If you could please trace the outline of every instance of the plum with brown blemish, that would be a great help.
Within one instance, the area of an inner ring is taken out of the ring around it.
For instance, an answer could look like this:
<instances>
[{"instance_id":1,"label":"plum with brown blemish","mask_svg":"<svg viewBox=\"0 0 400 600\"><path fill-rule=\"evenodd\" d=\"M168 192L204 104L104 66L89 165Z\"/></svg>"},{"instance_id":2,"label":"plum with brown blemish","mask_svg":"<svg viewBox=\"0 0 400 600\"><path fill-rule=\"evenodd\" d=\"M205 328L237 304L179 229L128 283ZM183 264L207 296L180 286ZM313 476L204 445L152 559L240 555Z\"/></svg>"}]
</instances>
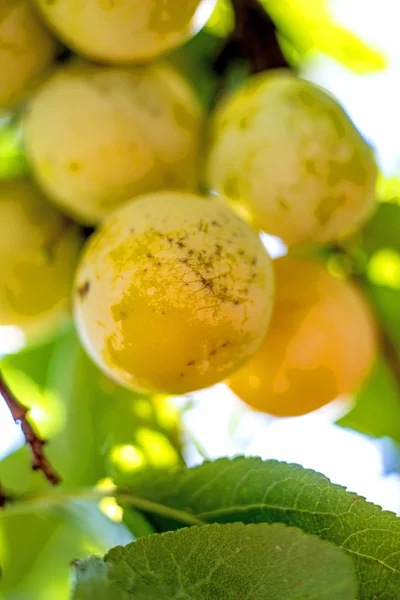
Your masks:
<instances>
[{"instance_id":1,"label":"plum with brown blemish","mask_svg":"<svg viewBox=\"0 0 400 600\"><path fill-rule=\"evenodd\" d=\"M89 240L76 280L76 290L90 280L90 292L83 303L77 296L75 303L75 318L82 341L93 358L102 369L120 383L142 391L178 394L208 387L224 379L242 365L257 349L267 328L273 302L273 276L272 263L256 232L219 199L176 192L162 192L135 199L115 212ZM221 215L219 228L211 227L212 222ZM184 238L185 244L176 243ZM232 238L235 231L239 238Z\"/></svg>"}]
</instances>

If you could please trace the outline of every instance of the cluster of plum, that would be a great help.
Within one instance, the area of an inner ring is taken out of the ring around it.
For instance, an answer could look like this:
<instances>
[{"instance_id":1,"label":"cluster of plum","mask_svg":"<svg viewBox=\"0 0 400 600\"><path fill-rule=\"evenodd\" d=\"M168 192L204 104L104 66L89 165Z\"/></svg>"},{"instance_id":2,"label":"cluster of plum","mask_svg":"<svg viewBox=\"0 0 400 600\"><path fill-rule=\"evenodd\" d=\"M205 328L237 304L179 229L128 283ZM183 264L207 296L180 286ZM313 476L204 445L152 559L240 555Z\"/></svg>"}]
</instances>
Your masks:
<instances>
[{"instance_id":1,"label":"cluster of plum","mask_svg":"<svg viewBox=\"0 0 400 600\"><path fill-rule=\"evenodd\" d=\"M376 168L373 152L338 103L320 88L283 69L256 74L224 97L207 117L187 80L169 62L168 51L182 45L206 23L215 0L80 0L65 2L58 0L3 0L0 4L0 108L5 116L18 111L30 178L0 182L0 343L3 352L14 352L56 334L72 314L84 347L104 372L123 385L150 393L182 394L225 381L247 404L275 415L295 415L314 410L344 393L352 393L369 373L377 349L376 332L367 302L352 283L329 272L324 263L298 251L305 246L338 242L364 224L375 206ZM260 238L261 231L281 238L289 255L272 261ZM73 51L67 61L56 61L65 46Z\"/></svg>"}]
</instances>

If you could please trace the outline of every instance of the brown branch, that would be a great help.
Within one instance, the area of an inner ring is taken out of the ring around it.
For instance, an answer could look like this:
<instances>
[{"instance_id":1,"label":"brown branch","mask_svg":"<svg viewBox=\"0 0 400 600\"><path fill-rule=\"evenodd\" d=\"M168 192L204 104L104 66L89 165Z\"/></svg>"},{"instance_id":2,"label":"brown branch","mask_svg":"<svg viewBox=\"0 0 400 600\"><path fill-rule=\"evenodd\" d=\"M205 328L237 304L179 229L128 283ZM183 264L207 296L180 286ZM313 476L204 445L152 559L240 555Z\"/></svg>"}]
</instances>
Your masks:
<instances>
[{"instance_id":1,"label":"brown branch","mask_svg":"<svg viewBox=\"0 0 400 600\"><path fill-rule=\"evenodd\" d=\"M214 63L214 69L219 75L223 75L233 61L239 58L245 59L250 65L251 71L255 73L278 68L290 67L280 47L277 36L277 29L272 19L261 5L258 0L231 0L235 16L234 30L228 39L224 47Z\"/></svg>"},{"instance_id":2,"label":"brown branch","mask_svg":"<svg viewBox=\"0 0 400 600\"><path fill-rule=\"evenodd\" d=\"M25 439L31 450L32 458L32 469L36 471L42 471L49 483L53 485L59 484L61 480L46 457L43 450L46 441L38 437L28 420L28 409L19 403L12 393L5 381L0 370L0 394L4 399L11 413L16 424L20 423ZM3 504L6 498L0 487L0 506L3 497Z\"/></svg>"},{"instance_id":3,"label":"brown branch","mask_svg":"<svg viewBox=\"0 0 400 600\"><path fill-rule=\"evenodd\" d=\"M2 508L8 503L10 499L7 495L0 483L0 508Z\"/></svg>"},{"instance_id":4,"label":"brown branch","mask_svg":"<svg viewBox=\"0 0 400 600\"><path fill-rule=\"evenodd\" d=\"M393 343L391 339L384 326L382 326L380 331L381 341L381 347L383 355L390 369L400 391L400 355L397 349Z\"/></svg>"}]
</instances>

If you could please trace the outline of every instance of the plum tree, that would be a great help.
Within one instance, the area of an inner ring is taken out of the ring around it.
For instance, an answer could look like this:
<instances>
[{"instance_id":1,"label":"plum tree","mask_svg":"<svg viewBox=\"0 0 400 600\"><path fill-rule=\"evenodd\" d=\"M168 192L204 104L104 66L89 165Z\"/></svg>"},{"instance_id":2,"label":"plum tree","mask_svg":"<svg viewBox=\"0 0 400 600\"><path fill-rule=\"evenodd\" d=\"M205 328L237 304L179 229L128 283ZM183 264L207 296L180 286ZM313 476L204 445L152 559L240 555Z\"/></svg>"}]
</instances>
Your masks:
<instances>
[{"instance_id":1,"label":"plum tree","mask_svg":"<svg viewBox=\"0 0 400 600\"><path fill-rule=\"evenodd\" d=\"M36 16L28 0L1 0L0 10L0 109L9 109L22 98L30 86L34 85L37 79L53 60L57 49L57 44Z\"/></svg>"},{"instance_id":2,"label":"plum tree","mask_svg":"<svg viewBox=\"0 0 400 600\"><path fill-rule=\"evenodd\" d=\"M35 343L49 336L59 328L69 315L71 289L76 265L82 242L78 227L70 223L52 206L48 203L37 189L26 179L0 183L0 219L2 231L0 238L0 322L1 352L5 353L19 349L30 343Z\"/></svg>"},{"instance_id":3,"label":"plum tree","mask_svg":"<svg viewBox=\"0 0 400 600\"><path fill-rule=\"evenodd\" d=\"M276 297L270 326L260 348L248 363L229 379L228 385L245 402L256 409L278 416L295 416L307 413L323 406L342 394L354 392L367 375L374 361L377 344L375 325L369 306L357 288L347 280L336 278L326 270L323 264L308 258L285 257L274 261L276 282Z\"/></svg>"},{"instance_id":4,"label":"plum tree","mask_svg":"<svg viewBox=\"0 0 400 600\"><path fill-rule=\"evenodd\" d=\"M338 103L320 88L283 70L262 73L251 78L218 107L211 125L207 174L208 186L242 205L262 229L281 238L289 245L307 242L329 242L345 236L361 225L370 214L375 204L375 187L377 171L372 151Z\"/></svg>"},{"instance_id":5,"label":"plum tree","mask_svg":"<svg viewBox=\"0 0 400 600\"><path fill-rule=\"evenodd\" d=\"M24 120L25 145L34 176L45 193L67 212L85 224L94 224L100 221L121 203L135 195L166 188L195 190L197 185L197 169L199 135L201 127L201 111L195 97L183 78L173 69L165 65L153 65L145 68L123 69L92 66L78 63L60 70L48 80L32 100Z\"/></svg>"},{"instance_id":6,"label":"plum tree","mask_svg":"<svg viewBox=\"0 0 400 600\"><path fill-rule=\"evenodd\" d=\"M111 63L122 62L141 62L150 60L183 43L194 34L205 24L215 5L216 0L134 0L120 0L116 2L92 0L74 0L66 2L43 0L34 1L48 23L65 43L81 54L93 59Z\"/></svg>"},{"instance_id":7,"label":"plum tree","mask_svg":"<svg viewBox=\"0 0 400 600\"><path fill-rule=\"evenodd\" d=\"M78 270L75 288L75 317L82 340L94 360L109 374L118 381L139 390L173 393L182 393L206 387L224 379L256 351L266 330L272 306L273 276L271 262L255 231L218 199L177 192L165 192L145 196L128 203L109 217L90 241Z\"/></svg>"}]
</instances>

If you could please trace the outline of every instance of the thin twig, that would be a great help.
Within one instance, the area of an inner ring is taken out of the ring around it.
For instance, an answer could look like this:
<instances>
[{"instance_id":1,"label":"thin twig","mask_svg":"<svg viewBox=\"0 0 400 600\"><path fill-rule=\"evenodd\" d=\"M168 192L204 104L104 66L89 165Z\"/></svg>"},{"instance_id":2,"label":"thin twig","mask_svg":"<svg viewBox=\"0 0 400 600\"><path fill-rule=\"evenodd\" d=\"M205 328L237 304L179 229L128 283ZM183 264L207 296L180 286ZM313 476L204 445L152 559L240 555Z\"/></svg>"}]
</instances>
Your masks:
<instances>
[{"instance_id":1,"label":"thin twig","mask_svg":"<svg viewBox=\"0 0 400 600\"><path fill-rule=\"evenodd\" d=\"M43 450L46 441L41 439L35 432L28 419L28 409L19 403L6 383L0 370L0 394L4 399L11 413L16 424L20 423L25 439L31 450L32 458L32 469L42 471L49 483L56 486L61 480L46 457Z\"/></svg>"},{"instance_id":2,"label":"thin twig","mask_svg":"<svg viewBox=\"0 0 400 600\"><path fill-rule=\"evenodd\" d=\"M77 501L91 501L98 502L104 498L109 497L115 498L118 503L132 507L144 512L174 520L189 526L200 526L206 523L194 514L187 510L181 510L137 496L127 490L111 487L107 490L91 488L71 490L63 489L47 491L43 490L38 492L28 493L11 499L8 508L8 514L23 514L42 507L56 506L60 506Z\"/></svg>"},{"instance_id":3,"label":"thin twig","mask_svg":"<svg viewBox=\"0 0 400 600\"><path fill-rule=\"evenodd\" d=\"M381 347L383 355L385 359L400 390L400 355L397 349L393 343L386 330L383 325L380 332L381 340Z\"/></svg>"}]
</instances>

